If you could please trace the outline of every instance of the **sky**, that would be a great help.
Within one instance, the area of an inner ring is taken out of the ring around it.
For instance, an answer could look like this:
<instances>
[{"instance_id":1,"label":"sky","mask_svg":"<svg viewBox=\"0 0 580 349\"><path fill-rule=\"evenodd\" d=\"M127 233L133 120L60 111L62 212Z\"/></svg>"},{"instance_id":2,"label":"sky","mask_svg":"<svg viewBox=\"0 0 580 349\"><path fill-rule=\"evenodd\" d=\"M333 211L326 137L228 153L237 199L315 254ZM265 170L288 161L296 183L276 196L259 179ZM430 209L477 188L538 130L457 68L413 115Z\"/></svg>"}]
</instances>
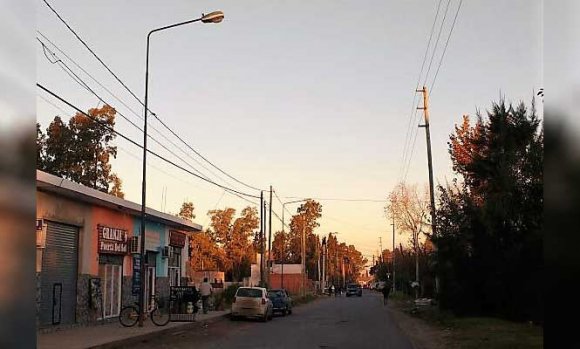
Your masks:
<instances>
[{"instance_id":1,"label":"sky","mask_svg":"<svg viewBox=\"0 0 580 349\"><path fill-rule=\"evenodd\" d=\"M384 215L385 197L402 178L405 144L418 130L406 181L424 187L428 182L425 136L414 113L414 93L439 1L162 1L49 1L74 30L141 99L144 95L146 33L155 28L191 19L218 9L226 14L222 24L196 23L152 34L150 51L149 106L164 122L206 158L243 183L267 190L271 184L282 201L292 201L292 197L334 198L371 201L322 201L323 216L315 233L339 232L338 239L354 245L370 260L378 250L380 236L385 249L392 247L392 227ZM451 0L429 74L424 78L432 53L430 49L421 79L431 91L429 104L435 184L443 184L454 177L447 147L449 136L464 114L474 115L477 109L484 111L503 95L510 103L529 102L542 84L542 10L540 1L516 0L507 2L463 1L435 85L430 87L460 0ZM184 200L194 202L197 224L208 225L207 210L232 206L239 211L250 203L149 156L147 179L147 206L175 214ZM143 107L109 74L41 0L37 0L36 28L115 95L111 95L56 50L51 49L106 101L137 125L142 126ZM37 44L37 81L84 110L100 105L99 100L44 57L41 45ZM141 150L117 137L118 157L112 162L113 170L121 177L127 200L141 201ZM153 117L149 119L150 134L212 180L246 193L260 195L204 164L213 174L190 158L200 159L190 152L186 155L157 133L156 129L184 149ZM55 115L70 116L73 110L37 90L37 119L45 129ZM116 129L140 143L143 135L118 115ZM434 45L448 1L442 0L430 48ZM184 164L150 139L149 148ZM281 204L274 197L273 210L281 215ZM274 217L273 230L281 230L281 223ZM396 234L397 245L408 237ZM287 208L294 212L298 204L288 204Z\"/></svg>"}]
</instances>

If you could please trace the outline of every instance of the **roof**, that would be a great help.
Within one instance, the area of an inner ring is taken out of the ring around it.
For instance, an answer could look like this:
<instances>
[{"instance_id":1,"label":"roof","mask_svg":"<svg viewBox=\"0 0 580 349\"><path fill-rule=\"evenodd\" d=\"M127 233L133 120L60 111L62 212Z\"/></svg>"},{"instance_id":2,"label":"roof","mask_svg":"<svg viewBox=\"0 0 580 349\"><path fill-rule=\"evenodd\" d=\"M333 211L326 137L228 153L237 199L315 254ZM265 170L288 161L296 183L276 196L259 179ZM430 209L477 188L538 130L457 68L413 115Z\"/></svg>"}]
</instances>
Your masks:
<instances>
[{"instance_id":1,"label":"roof","mask_svg":"<svg viewBox=\"0 0 580 349\"><path fill-rule=\"evenodd\" d=\"M114 210L131 214L139 217L141 213L141 205L94 189L48 173L37 170L37 178L36 182L38 191L52 193L75 200L109 208ZM146 221L162 223L180 230L197 232L202 230L202 226L184 219L146 207Z\"/></svg>"}]
</instances>

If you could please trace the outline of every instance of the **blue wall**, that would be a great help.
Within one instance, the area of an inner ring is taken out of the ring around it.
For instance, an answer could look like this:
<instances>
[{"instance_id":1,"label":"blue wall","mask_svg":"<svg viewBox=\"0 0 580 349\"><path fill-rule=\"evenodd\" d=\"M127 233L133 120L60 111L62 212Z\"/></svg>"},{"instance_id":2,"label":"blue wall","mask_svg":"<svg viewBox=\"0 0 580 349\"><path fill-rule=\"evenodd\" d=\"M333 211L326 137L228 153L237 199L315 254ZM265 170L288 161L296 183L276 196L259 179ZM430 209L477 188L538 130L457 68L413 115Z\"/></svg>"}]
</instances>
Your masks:
<instances>
[{"instance_id":1,"label":"blue wall","mask_svg":"<svg viewBox=\"0 0 580 349\"><path fill-rule=\"evenodd\" d=\"M150 222L146 221L145 227L146 232L160 235L159 236L159 246L156 246L154 252L158 252L156 260L156 277L168 277L168 260L161 257L160 248L165 246L169 243L166 240L166 225L159 223ZM133 232L134 236L140 236L141 224L140 217L134 217ZM145 245L148 245L147 241Z\"/></svg>"}]
</instances>

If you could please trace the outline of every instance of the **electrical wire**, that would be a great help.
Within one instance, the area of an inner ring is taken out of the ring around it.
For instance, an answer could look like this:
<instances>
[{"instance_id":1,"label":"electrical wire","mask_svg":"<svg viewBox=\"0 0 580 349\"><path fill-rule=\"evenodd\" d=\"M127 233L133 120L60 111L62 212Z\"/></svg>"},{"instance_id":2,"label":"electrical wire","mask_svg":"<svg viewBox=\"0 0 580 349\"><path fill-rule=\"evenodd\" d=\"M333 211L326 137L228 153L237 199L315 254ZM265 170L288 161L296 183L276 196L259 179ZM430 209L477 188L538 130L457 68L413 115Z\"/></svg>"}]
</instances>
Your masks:
<instances>
[{"instance_id":1,"label":"electrical wire","mask_svg":"<svg viewBox=\"0 0 580 349\"><path fill-rule=\"evenodd\" d=\"M50 90L39 83L35 84L43 90L52 96L74 109L78 112L88 117L94 121L101 124L108 129L139 148L143 149L142 145L133 140L99 120L91 116ZM148 149L147 148L147 152L165 162L191 175L223 189L236 193L243 196L257 198L261 198L257 196L232 189L205 178L195 173L156 153Z\"/></svg>"},{"instance_id":2,"label":"electrical wire","mask_svg":"<svg viewBox=\"0 0 580 349\"><path fill-rule=\"evenodd\" d=\"M433 89L440 69L450 40L456 21L461 7L462 5L463 0L460 0L458 7L455 14L454 20L453 20L451 28L446 41L445 46L434 77L430 87L430 95L434 94L433 93Z\"/></svg>"},{"instance_id":3,"label":"electrical wire","mask_svg":"<svg viewBox=\"0 0 580 349\"><path fill-rule=\"evenodd\" d=\"M129 88L87 44L50 4L47 0L42 0L48 7L58 18L73 34L83 45L107 70L141 105L145 106L144 102L133 93ZM149 113L152 115L169 131L183 143L192 151L213 167L231 179L253 190L261 191L262 189L257 188L243 182L226 172L203 156L186 142L174 131L154 113L151 109L147 108Z\"/></svg>"},{"instance_id":4,"label":"electrical wire","mask_svg":"<svg viewBox=\"0 0 580 349\"><path fill-rule=\"evenodd\" d=\"M62 63L58 66L62 69L66 68L65 72L83 87L99 99L102 103L109 104L92 89L88 85L85 81L81 78L65 63L60 59L37 37L37 39L41 44L46 57L51 63ZM166 140L195 162L206 170L226 183L226 184L231 186L231 183L229 183L225 180L206 167L200 162L178 146L171 140L155 128L151 127L154 130ZM205 178L206 179L210 178L195 168L185 160L156 139L152 135L148 135L148 138L155 142L167 151L187 165L193 170ZM110 94L126 106L123 102L81 67L52 42L43 36L46 39L78 67L102 87L106 89ZM135 124L119 111L117 113L140 131L143 132L141 128ZM46 53L47 49L49 51L55 61L53 62ZM130 108L129 108L138 118L143 119Z\"/></svg>"},{"instance_id":5,"label":"electrical wire","mask_svg":"<svg viewBox=\"0 0 580 349\"><path fill-rule=\"evenodd\" d=\"M434 47L430 60L427 72L425 75L425 79L424 80L423 85L425 85L428 77L437 48L440 38L442 31L446 18L451 0L448 0L447 3L445 10L444 16L440 26L436 41Z\"/></svg>"},{"instance_id":6,"label":"electrical wire","mask_svg":"<svg viewBox=\"0 0 580 349\"><path fill-rule=\"evenodd\" d=\"M425 51L418 78L417 79L415 90L413 94L412 108L409 117L409 122L407 126L407 130L405 138L405 143L403 153L403 158L402 163L405 164L406 162L406 157L408 149L409 144L411 137L409 137L409 132L411 132L411 128L413 116L414 111L416 114L416 103L417 91L423 73L426 60L434 31L435 26L439 13L442 0L439 0L435 16L432 25L429 37ZM402 168L400 175L401 176L404 171Z\"/></svg>"}]
</instances>

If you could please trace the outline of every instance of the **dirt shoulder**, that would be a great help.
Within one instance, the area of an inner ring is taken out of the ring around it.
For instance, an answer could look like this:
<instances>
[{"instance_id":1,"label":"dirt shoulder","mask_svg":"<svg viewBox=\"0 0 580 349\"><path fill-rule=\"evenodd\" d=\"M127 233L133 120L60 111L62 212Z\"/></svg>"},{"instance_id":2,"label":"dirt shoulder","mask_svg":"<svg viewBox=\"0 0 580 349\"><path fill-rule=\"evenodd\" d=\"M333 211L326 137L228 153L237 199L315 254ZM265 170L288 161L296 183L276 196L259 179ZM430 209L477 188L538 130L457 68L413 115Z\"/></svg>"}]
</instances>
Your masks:
<instances>
[{"instance_id":1,"label":"dirt shoulder","mask_svg":"<svg viewBox=\"0 0 580 349\"><path fill-rule=\"evenodd\" d=\"M401 329L411 340L417 349L435 349L446 348L453 349L457 348L466 349L523 348L521 349L543 348L543 328L538 326L527 323L512 322L496 318L482 317L456 317L449 313L440 311L437 306L421 306L416 308L413 301L408 299L395 297L389 303L389 311Z\"/></svg>"},{"instance_id":2,"label":"dirt shoulder","mask_svg":"<svg viewBox=\"0 0 580 349\"><path fill-rule=\"evenodd\" d=\"M389 303L389 312L401 329L417 349L437 349L450 348L451 341L449 332L437 326L430 324L423 320L412 316L406 313L403 309L405 309L406 305L403 301L394 300Z\"/></svg>"}]
</instances>

